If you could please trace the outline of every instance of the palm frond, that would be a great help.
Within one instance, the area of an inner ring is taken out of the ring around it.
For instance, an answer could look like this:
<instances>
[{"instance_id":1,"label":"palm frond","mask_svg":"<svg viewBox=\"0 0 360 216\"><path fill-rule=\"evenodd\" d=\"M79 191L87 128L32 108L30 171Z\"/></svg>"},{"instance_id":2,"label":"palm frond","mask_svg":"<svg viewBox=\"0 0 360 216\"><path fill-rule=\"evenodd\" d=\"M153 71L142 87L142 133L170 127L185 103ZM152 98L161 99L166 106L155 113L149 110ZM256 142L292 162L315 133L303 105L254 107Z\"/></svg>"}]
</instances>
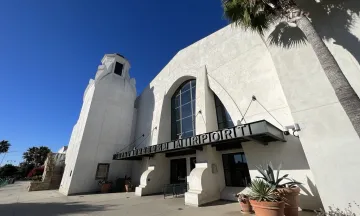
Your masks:
<instances>
[{"instance_id":1,"label":"palm frond","mask_svg":"<svg viewBox=\"0 0 360 216\"><path fill-rule=\"evenodd\" d=\"M240 26L246 29L250 29L258 32L263 35L264 31L268 29L270 25L274 20L278 13L277 7L273 5L277 5L264 0L223 0L222 3L224 11L224 15L229 21L237 26Z\"/></svg>"}]
</instances>

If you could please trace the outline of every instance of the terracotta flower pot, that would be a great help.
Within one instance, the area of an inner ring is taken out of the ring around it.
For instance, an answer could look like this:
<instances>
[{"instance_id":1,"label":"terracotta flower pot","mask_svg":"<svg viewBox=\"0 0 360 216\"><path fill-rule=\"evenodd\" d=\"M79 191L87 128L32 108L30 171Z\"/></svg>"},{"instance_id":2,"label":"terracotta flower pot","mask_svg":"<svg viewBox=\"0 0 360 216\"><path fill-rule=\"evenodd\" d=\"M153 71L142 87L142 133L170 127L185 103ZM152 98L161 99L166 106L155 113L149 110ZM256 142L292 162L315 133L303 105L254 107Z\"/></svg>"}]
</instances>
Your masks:
<instances>
[{"instance_id":1,"label":"terracotta flower pot","mask_svg":"<svg viewBox=\"0 0 360 216\"><path fill-rule=\"evenodd\" d=\"M299 198L300 189L299 187L296 187L292 188L281 188L277 189L283 197L285 202L285 207L284 212L285 216L298 216Z\"/></svg>"},{"instance_id":2,"label":"terracotta flower pot","mask_svg":"<svg viewBox=\"0 0 360 216\"><path fill-rule=\"evenodd\" d=\"M258 216L284 216L284 210L285 202L281 201L279 202L259 202L254 200L250 200L251 205L255 212L255 215Z\"/></svg>"},{"instance_id":3,"label":"terracotta flower pot","mask_svg":"<svg viewBox=\"0 0 360 216\"><path fill-rule=\"evenodd\" d=\"M106 184L102 184L101 187L101 193L109 193L111 188L111 183L104 183Z\"/></svg>"},{"instance_id":4,"label":"terracotta flower pot","mask_svg":"<svg viewBox=\"0 0 360 216\"><path fill-rule=\"evenodd\" d=\"M126 184L125 185L125 190L126 192L130 192L130 185Z\"/></svg>"},{"instance_id":5,"label":"terracotta flower pot","mask_svg":"<svg viewBox=\"0 0 360 216\"><path fill-rule=\"evenodd\" d=\"M252 213L253 209L252 211L252 207L249 200L248 199L244 201L241 201L239 202L241 207L241 211L244 213Z\"/></svg>"}]
</instances>

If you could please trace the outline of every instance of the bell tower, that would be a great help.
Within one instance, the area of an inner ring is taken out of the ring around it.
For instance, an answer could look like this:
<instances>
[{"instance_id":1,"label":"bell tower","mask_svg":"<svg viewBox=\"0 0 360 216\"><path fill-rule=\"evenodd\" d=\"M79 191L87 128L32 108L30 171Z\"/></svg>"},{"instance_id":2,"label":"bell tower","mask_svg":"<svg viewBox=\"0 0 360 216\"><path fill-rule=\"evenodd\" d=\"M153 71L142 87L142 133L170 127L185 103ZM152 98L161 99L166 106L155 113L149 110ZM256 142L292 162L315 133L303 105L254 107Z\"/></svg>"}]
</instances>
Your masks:
<instances>
[{"instance_id":1,"label":"bell tower","mask_svg":"<svg viewBox=\"0 0 360 216\"><path fill-rule=\"evenodd\" d=\"M119 54L106 54L103 58L99 66L94 79L90 80L83 97L83 105L78 120L73 129L66 155L65 168L59 191L66 195L93 192L99 190L98 181L102 179L113 181L120 177L131 174L130 162L126 161L116 161L112 160L112 155L116 152L127 149L131 141L132 129L135 125L135 110L134 106L136 95L135 79L131 78L129 72L130 64L126 58Z\"/></svg>"}]
</instances>

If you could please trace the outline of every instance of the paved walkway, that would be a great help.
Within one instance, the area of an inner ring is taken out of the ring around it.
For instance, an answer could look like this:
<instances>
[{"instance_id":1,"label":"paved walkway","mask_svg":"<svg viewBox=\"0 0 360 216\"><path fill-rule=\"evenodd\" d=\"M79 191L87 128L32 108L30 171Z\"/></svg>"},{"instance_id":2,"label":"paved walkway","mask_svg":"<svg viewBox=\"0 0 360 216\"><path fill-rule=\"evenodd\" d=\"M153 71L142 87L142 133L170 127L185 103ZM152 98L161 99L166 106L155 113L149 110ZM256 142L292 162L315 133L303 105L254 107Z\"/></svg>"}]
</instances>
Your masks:
<instances>
[{"instance_id":1,"label":"paved walkway","mask_svg":"<svg viewBox=\"0 0 360 216\"><path fill-rule=\"evenodd\" d=\"M226 216L241 215L238 203L218 202L210 206L197 208L184 205L184 198L168 198L164 199L161 195L141 197L137 197L132 193L121 193L99 194L76 196L65 196L54 190L45 191L29 192L26 189L28 182L17 182L17 183L0 188L0 216L45 216L82 215L127 216L190 216L194 215L203 216L218 216L222 215ZM300 216L311 216L308 213Z\"/></svg>"}]
</instances>

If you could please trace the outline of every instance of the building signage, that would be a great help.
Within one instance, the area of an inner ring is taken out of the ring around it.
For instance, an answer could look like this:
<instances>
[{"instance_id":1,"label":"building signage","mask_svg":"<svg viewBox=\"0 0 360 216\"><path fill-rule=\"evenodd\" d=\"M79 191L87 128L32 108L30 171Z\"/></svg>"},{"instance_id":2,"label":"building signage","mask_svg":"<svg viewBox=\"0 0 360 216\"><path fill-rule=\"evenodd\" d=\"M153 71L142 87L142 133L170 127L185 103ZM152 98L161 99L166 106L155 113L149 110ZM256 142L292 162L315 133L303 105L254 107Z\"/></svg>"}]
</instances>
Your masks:
<instances>
[{"instance_id":1,"label":"building signage","mask_svg":"<svg viewBox=\"0 0 360 216\"><path fill-rule=\"evenodd\" d=\"M194 146L198 146L210 144L243 137L247 136L252 135L252 131L250 125L246 124L247 125L237 126L217 131L202 134L187 138L177 140L159 144L142 148L136 149L131 151L118 153L114 155L114 159L123 159L133 157L144 156L167 151L172 150L187 148Z\"/></svg>"}]
</instances>

